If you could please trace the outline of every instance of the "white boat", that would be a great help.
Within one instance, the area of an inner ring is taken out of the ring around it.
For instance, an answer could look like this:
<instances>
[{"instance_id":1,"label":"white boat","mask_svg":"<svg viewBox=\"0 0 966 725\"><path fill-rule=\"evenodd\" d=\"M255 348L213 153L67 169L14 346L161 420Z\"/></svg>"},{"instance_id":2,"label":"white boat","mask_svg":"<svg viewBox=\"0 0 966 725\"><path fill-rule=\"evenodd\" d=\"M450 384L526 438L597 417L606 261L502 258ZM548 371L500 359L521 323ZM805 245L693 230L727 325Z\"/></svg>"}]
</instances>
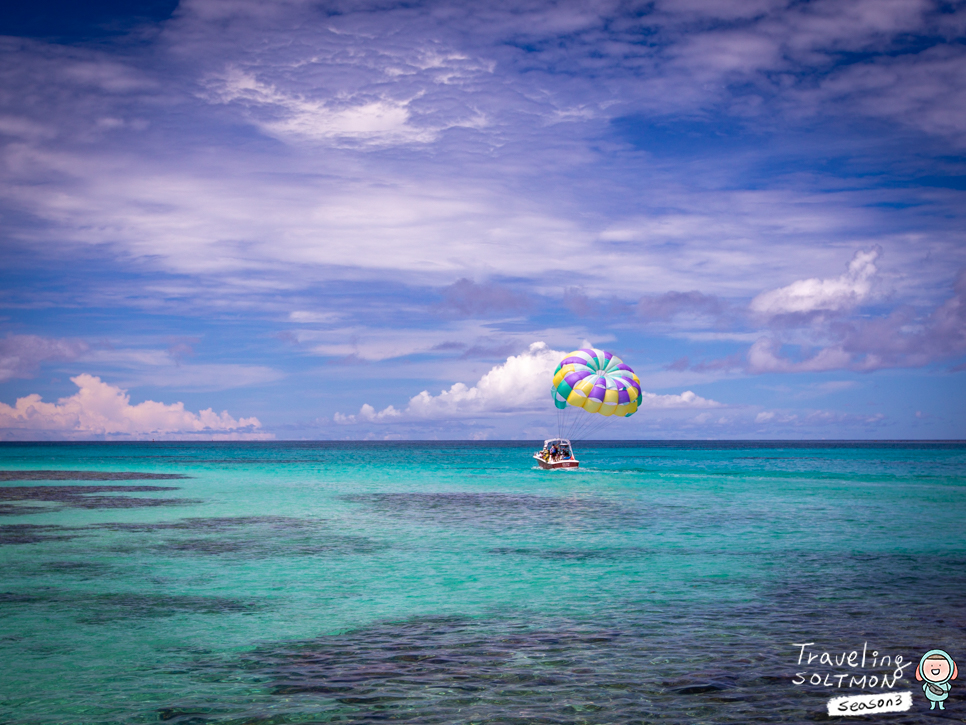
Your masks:
<instances>
[{"instance_id":1,"label":"white boat","mask_svg":"<svg viewBox=\"0 0 966 725\"><path fill-rule=\"evenodd\" d=\"M536 452L533 457L542 469L573 469L579 467L579 461L575 458L571 444L568 439L557 438L545 440L543 450Z\"/></svg>"}]
</instances>

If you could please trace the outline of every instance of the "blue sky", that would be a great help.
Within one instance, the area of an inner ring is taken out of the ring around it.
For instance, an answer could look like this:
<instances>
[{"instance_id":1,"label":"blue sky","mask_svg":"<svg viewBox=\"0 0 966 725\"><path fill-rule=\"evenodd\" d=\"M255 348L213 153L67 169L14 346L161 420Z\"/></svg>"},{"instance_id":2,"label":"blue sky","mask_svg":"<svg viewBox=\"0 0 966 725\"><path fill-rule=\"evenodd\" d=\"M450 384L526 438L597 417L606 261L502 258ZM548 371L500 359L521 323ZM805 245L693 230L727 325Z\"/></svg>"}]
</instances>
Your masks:
<instances>
[{"instance_id":1,"label":"blue sky","mask_svg":"<svg viewBox=\"0 0 966 725\"><path fill-rule=\"evenodd\" d=\"M558 356L589 343L615 352L636 370L649 397L634 418L609 422L603 438L966 438L966 4L911 0L598 2L249 2L245 0L69 4L49 0L0 19L0 244L0 439L254 438L538 438L557 431L548 378Z\"/></svg>"}]
</instances>

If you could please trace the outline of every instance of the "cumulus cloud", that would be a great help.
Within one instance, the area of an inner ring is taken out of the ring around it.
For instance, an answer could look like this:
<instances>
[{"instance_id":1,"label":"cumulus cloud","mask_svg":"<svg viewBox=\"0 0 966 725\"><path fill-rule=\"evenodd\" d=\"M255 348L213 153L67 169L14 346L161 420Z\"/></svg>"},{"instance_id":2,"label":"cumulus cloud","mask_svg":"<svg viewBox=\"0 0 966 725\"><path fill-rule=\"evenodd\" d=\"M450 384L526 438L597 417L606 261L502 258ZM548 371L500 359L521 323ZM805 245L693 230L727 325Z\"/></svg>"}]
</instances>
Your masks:
<instances>
[{"instance_id":1,"label":"cumulus cloud","mask_svg":"<svg viewBox=\"0 0 966 725\"><path fill-rule=\"evenodd\" d=\"M836 278L799 280L787 286L761 293L752 300L749 308L754 312L767 317L784 314L805 313L820 311L836 311L851 308L868 298L871 292L873 279L877 271L875 262L881 251L878 247L867 251L857 251L848 266L846 273Z\"/></svg>"},{"instance_id":2,"label":"cumulus cloud","mask_svg":"<svg viewBox=\"0 0 966 725\"><path fill-rule=\"evenodd\" d=\"M363 421L370 422L399 417L402 413L395 409L391 404L381 411L377 412L374 407L368 404L363 404L358 414L345 415L338 412L334 414L334 421L340 424L349 424Z\"/></svg>"},{"instance_id":3,"label":"cumulus cloud","mask_svg":"<svg viewBox=\"0 0 966 725\"><path fill-rule=\"evenodd\" d=\"M54 403L44 402L40 395L32 394L17 400L13 407L0 402L0 435L8 439L52 438L65 439L88 439L92 438L129 439L161 438L166 439L216 439L261 440L275 437L256 430L262 426L256 417L235 419L226 411L217 414L210 408L196 414L186 410L183 403L166 404L152 401L131 405L127 392L87 373L70 378L80 390L72 396L63 398Z\"/></svg>"},{"instance_id":4,"label":"cumulus cloud","mask_svg":"<svg viewBox=\"0 0 966 725\"><path fill-rule=\"evenodd\" d=\"M460 382L434 396L425 390L410 399L406 411L412 416L426 418L446 417L487 412L506 412L536 408L538 404L549 400L549 381L556 366L566 353L551 349L543 342L532 343L526 352L508 357L505 363L492 367L472 388Z\"/></svg>"},{"instance_id":5,"label":"cumulus cloud","mask_svg":"<svg viewBox=\"0 0 966 725\"><path fill-rule=\"evenodd\" d=\"M41 363L47 361L68 361L75 360L90 349L84 341L78 340L49 338L33 335L9 335L0 341L0 382L15 378L29 378L35 375Z\"/></svg>"},{"instance_id":6,"label":"cumulus cloud","mask_svg":"<svg viewBox=\"0 0 966 725\"><path fill-rule=\"evenodd\" d=\"M377 413L373 407L366 403L357 415L336 414L334 418L337 423L351 423L399 418L414 419L441 419L479 415L494 415L547 410L551 404L549 381L557 365L566 352L551 349L543 342L534 342L525 352L507 358L505 362L492 368L473 387L459 382L435 396L426 390L411 398L405 409L400 411L391 406ZM691 408L716 407L720 404L689 391L676 395L660 395L643 391L641 408Z\"/></svg>"},{"instance_id":7,"label":"cumulus cloud","mask_svg":"<svg viewBox=\"0 0 966 725\"><path fill-rule=\"evenodd\" d=\"M556 366L566 353L549 348L544 342L534 342L524 353L508 357L504 363L493 367L472 387L460 382L434 396L425 390L412 397L404 411L397 412L392 406L378 413L366 404L357 416L336 415L335 420L342 423L392 418L404 415L411 418L443 418L486 413L501 413L536 409L540 403L549 404L549 387L548 383Z\"/></svg>"}]
</instances>

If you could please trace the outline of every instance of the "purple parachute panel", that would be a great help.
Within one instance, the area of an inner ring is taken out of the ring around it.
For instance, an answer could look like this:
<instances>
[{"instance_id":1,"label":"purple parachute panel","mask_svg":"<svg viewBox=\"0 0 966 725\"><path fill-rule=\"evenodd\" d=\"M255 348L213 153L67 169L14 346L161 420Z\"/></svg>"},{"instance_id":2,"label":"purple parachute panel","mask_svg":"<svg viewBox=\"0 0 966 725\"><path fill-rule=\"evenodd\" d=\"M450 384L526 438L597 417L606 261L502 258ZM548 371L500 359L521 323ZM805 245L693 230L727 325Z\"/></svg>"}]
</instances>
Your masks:
<instances>
[{"instance_id":1,"label":"purple parachute panel","mask_svg":"<svg viewBox=\"0 0 966 725\"><path fill-rule=\"evenodd\" d=\"M592 373L585 371L574 371L565 375L564 379L568 385L572 388L581 380L591 375Z\"/></svg>"}]
</instances>

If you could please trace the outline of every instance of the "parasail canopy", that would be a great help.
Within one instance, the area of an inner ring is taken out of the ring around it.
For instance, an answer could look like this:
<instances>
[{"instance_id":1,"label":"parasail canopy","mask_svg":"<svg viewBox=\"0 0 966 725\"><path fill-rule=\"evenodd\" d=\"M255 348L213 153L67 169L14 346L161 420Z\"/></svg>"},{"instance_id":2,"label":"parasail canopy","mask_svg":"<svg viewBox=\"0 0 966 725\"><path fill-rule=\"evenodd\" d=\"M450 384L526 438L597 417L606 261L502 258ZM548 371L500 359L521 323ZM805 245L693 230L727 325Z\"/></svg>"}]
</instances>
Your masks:
<instances>
[{"instance_id":1,"label":"parasail canopy","mask_svg":"<svg viewBox=\"0 0 966 725\"><path fill-rule=\"evenodd\" d=\"M581 408L587 412L601 415L629 417L637 411L641 398L641 386L637 375L621 359L609 352L593 348L586 348L569 353L558 365L553 376L552 393L555 406L562 410L570 406Z\"/></svg>"}]
</instances>

